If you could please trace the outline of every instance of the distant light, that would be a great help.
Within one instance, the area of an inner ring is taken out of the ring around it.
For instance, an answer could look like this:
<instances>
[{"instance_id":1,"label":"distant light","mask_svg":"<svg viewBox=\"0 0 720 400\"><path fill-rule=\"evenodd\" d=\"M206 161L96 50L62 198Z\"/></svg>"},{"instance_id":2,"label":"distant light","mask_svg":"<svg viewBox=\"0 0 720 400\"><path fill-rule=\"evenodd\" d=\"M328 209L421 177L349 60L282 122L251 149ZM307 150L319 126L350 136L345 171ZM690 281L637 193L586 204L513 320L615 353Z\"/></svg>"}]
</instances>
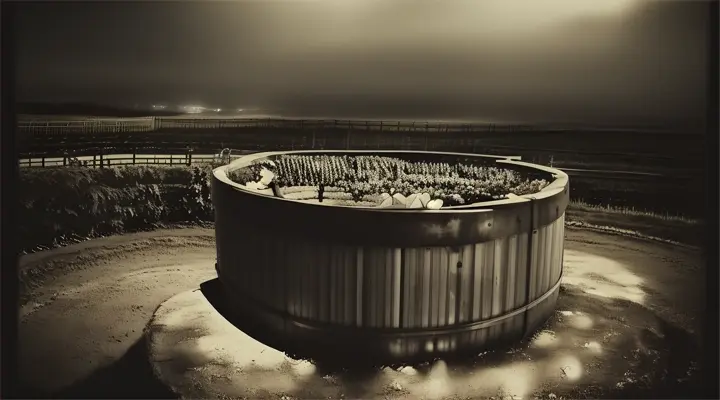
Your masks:
<instances>
[{"instance_id":1,"label":"distant light","mask_svg":"<svg viewBox=\"0 0 720 400\"><path fill-rule=\"evenodd\" d=\"M236 111L241 112L245 111L244 110L243 108L240 108Z\"/></svg>"},{"instance_id":2,"label":"distant light","mask_svg":"<svg viewBox=\"0 0 720 400\"><path fill-rule=\"evenodd\" d=\"M217 112L220 112L221 110L222 109L218 108L214 110Z\"/></svg>"},{"instance_id":3,"label":"distant light","mask_svg":"<svg viewBox=\"0 0 720 400\"><path fill-rule=\"evenodd\" d=\"M192 105L185 105L187 106L182 106L181 109L187 113L202 113L204 109L204 107Z\"/></svg>"}]
</instances>

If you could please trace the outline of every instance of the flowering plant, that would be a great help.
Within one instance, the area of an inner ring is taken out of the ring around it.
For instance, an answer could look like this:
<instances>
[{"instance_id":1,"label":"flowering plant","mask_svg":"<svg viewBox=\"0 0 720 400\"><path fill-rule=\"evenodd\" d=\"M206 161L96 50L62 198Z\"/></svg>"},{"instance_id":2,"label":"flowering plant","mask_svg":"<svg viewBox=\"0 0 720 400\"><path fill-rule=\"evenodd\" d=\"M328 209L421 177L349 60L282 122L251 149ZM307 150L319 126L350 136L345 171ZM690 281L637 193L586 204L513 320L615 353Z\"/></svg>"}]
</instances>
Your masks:
<instances>
[{"instance_id":1,"label":"flowering plant","mask_svg":"<svg viewBox=\"0 0 720 400\"><path fill-rule=\"evenodd\" d=\"M253 178L245 183L246 187L255 190L264 190L269 188L272 181L276 178L276 174L272 171L276 169L276 164L270 160L263 160L253 165L249 168L251 169Z\"/></svg>"},{"instance_id":2,"label":"flowering plant","mask_svg":"<svg viewBox=\"0 0 720 400\"><path fill-rule=\"evenodd\" d=\"M403 196L401 193L395 193L393 188L389 193L386 192L381 194L382 203L378 206L382 208L391 208L432 209L440 209L443 204L443 199L431 199L431 196L427 193L414 193L407 197Z\"/></svg>"},{"instance_id":3,"label":"flowering plant","mask_svg":"<svg viewBox=\"0 0 720 400\"><path fill-rule=\"evenodd\" d=\"M314 186L335 187L348 194L356 201L360 201L369 196L381 195L381 201L386 201L389 196L397 199L392 202L401 202L400 196L411 196L415 194L426 193L433 199L440 200L447 205L458 205L505 198L510 192L520 195L538 192L549 183L544 179L531 179L515 171L492 167L463 163L456 164L429 162L413 162L391 157L382 156L284 155L273 161L263 161L250 167L255 168L252 179L247 181L257 182L259 187L268 187L261 173L263 166L275 175L271 178L281 187L304 186ZM405 206L414 206L411 202Z\"/></svg>"}]
</instances>

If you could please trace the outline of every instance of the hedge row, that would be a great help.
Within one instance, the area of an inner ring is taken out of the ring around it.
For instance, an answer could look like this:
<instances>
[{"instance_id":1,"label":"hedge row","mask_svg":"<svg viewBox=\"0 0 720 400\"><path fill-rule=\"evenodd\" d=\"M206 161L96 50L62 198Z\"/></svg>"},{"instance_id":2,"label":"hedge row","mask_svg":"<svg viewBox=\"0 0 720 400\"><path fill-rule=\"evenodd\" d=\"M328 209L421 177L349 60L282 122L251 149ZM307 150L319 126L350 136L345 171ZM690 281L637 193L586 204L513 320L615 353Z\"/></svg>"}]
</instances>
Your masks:
<instances>
[{"instance_id":1,"label":"hedge row","mask_svg":"<svg viewBox=\"0 0 720 400\"><path fill-rule=\"evenodd\" d=\"M18 194L20 203L19 218L19 238L21 251L30 252L85 238L152 228L161 223L171 223L189 221L213 221L213 211L210 201L210 178L211 166L199 167L176 167L127 166L101 169L65 168L21 169Z\"/></svg>"}]
</instances>

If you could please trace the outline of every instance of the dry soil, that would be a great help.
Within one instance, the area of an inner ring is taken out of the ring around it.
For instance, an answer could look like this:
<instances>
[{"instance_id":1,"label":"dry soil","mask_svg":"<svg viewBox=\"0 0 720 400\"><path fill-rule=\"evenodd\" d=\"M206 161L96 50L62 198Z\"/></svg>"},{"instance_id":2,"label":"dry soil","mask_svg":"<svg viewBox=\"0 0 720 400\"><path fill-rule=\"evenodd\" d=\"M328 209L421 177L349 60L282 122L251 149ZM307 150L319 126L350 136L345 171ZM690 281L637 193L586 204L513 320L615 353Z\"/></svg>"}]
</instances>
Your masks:
<instances>
[{"instance_id":1,"label":"dry soil","mask_svg":"<svg viewBox=\"0 0 720 400\"><path fill-rule=\"evenodd\" d=\"M27 290L20 312L20 377L28 397L57 396L66 397L143 398L172 396L171 392L155 380L150 368L143 334L158 305L176 294L199 288L200 284L216 277L214 235L211 229L187 228L138 233L99 239L25 256L21 260L21 279ZM682 383L693 372L704 314L704 262L699 250L676 247L666 244L576 229L567 229L564 281L557 313L542 332L516 354L543 359L543 355L580 349L600 353L577 360L589 378L583 381L557 379L538 384L532 394L536 396L559 396L600 395L611 390L640 386L660 380ZM415 393L389 388L383 396L411 398ZM623 366L610 370L600 366L611 361ZM563 363L558 376L568 378ZM473 397L472 393L457 393L464 397ZM608 372L588 373L593 370Z\"/></svg>"}]
</instances>

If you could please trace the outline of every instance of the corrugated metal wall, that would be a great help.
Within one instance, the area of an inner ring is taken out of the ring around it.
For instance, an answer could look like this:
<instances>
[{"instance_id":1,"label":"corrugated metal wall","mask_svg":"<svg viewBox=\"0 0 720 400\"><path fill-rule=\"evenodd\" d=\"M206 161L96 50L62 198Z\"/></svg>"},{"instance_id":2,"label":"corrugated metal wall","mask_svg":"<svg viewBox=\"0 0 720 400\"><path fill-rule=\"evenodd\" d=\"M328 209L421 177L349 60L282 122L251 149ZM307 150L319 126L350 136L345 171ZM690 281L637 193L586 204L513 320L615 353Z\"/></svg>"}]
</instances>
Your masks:
<instances>
[{"instance_id":1,"label":"corrugated metal wall","mask_svg":"<svg viewBox=\"0 0 720 400\"><path fill-rule=\"evenodd\" d=\"M507 314L539 298L555 286L561 276L564 229L564 214L552 224L536 229L529 240L527 232L489 242L463 246L452 250L446 247L410 248L359 247L303 242L301 238L288 238L259 230L238 230L238 237L230 248L224 248L219 257L221 279L231 281L238 291L278 312L308 321L358 327L415 329L449 327L487 320ZM511 318L489 329L490 336L506 332L522 332L523 318ZM528 267L528 255L532 261Z\"/></svg>"},{"instance_id":2,"label":"corrugated metal wall","mask_svg":"<svg viewBox=\"0 0 720 400\"><path fill-rule=\"evenodd\" d=\"M313 342L324 348L331 341L341 348L348 342L355 344L359 352L376 352L402 359L429 356L458 349L476 350L505 341L513 341L532 332L552 314L559 292L564 246L564 213L568 199L568 177L559 170L553 185L533 198L526 198L503 204L488 204L492 209L449 211L452 221L465 221L463 235L442 236L442 243L456 247L435 246L419 247L436 239L421 229L431 223L448 220L447 215L417 213L417 217L390 213L383 219L371 213L349 212L336 208L306 208L300 204L272 198L267 204L271 218L247 218L247 209L260 209L266 200L230 186L218 168L213 184L219 276L232 309L249 316L248 321L265 326L304 347ZM345 227L337 222L371 229L396 228L400 222L402 236L382 231L374 238L347 231L330 234ZM331 215L327 235L312 233ZM503 165L531 168L519 162L501 161ZM388 243L384 246L371 246L366 243ZM462 245L463 241L480 242Z\"/></svg>"}]
</instances>

